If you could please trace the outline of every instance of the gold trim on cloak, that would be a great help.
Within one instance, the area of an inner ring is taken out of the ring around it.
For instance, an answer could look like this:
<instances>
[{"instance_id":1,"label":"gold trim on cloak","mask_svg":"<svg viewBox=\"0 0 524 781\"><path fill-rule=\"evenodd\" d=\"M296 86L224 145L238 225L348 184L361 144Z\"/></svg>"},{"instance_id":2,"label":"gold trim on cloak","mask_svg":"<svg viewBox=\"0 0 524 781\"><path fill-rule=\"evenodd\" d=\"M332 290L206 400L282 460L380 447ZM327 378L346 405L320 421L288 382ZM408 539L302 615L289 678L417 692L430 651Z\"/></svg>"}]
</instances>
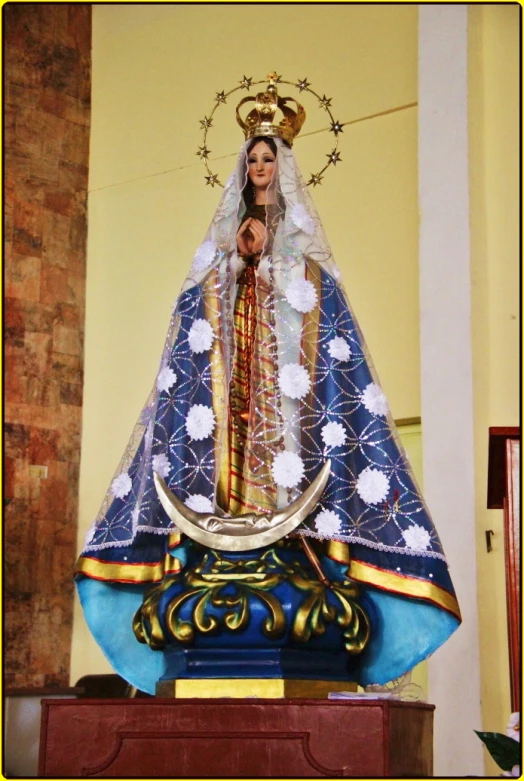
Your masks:
<instances>
[{"instance_id":1,"label":"gold trim on cloak","mask_svg":"<svg viewBox=\"0 0 524 781\"><path fill-rule=\"evenodd\" d=\"M336 540L326 540L326 553L327 557L336 562L348 566L350 565L351 561L350 551L348 543Z\"/></svg>"},{"instance_id":2,"label":"gold trim on cloak","mask_svg":"<svg viewBox=\"0 0 524 781\"><path fill-rule=\"evenodd\" d=\"M134 563L106 561L98 559L94 556L80 556L76 564L75 573L89 577L96 580L126 583L142 583L159 582L167 575L178 574L182 569L181 563L172 553L166 553L162 559L153 563L140 562ZM181 534L170 534L168 540L168 549L174 548L181 542Z\"/></svg>"},{"instance_id":3,"label":"gold trim on cloak","mask_svg":"<svg viewBox=\"0 0 524 781\"><path fill-rule=\"evenodd\" d=\"M452 614L461 622L461 615L457 600L452 594L437 585L421 579L391 572L357 560L352 559L347 574L353 580L390 592L430 602Z\"/></svg>"}]
</instances>

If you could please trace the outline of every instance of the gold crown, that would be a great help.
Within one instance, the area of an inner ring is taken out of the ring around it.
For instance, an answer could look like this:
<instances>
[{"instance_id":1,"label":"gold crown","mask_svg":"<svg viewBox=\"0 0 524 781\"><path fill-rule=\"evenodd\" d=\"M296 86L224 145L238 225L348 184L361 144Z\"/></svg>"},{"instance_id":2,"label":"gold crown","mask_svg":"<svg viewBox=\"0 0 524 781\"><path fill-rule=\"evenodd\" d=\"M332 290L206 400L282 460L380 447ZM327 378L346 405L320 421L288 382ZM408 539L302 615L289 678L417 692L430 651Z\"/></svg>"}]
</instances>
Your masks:
<instances>
[{"instance_id":1,"label":"gold crown","mask_svg":"<svg viewBox=\"0 0 524 781\"><path fill-rule=\"evenodd\" d=\"M303 106L293 98L279 96L276 87L276 74L268 74L269 83L265 92L259 92L256 97L250 96L243 98L237 106L236 111L237 122L244 132L246 140L257 136L280 137L291 147L293 141L300 131L305 120L305 112ZM251 110L243 121L239 111L241 106L249 102L255 102L255 108ZM282 112L283 118L279 124L274 124L274 118L278 108ZM286 105L291 99L296 105L297 111Z\"/></svg>"}]
</instances>

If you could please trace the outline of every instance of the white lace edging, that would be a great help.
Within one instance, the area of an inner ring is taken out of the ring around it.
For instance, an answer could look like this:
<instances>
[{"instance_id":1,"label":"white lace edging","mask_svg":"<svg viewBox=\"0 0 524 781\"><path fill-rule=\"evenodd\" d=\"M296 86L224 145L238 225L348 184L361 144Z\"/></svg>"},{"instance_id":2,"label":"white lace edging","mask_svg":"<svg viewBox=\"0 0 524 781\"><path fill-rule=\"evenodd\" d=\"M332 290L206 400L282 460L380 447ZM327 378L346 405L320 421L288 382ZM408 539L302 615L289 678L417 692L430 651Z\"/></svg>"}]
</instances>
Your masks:
<instances>
[{"instance_id":1,"label":"white lace edging","mask_svg":"<svg viewBox=\"0 0 524 781\"><path fill-rule=\"evenodd\" d=\"M446 557L442 554L435 551L420 551L394 546L389 546L379 543L375 543L358 537L337 535L329 536L321 535L308 529L300 530L299 528L298 533L302 536L306 536L314 538L320 541L326 540L330 540L349 543L358 544L388 553L399 553L399 554L439 559L447 564Z\"/></svg>"},{"instance_id":2,"label":"white lace edging","mask_svg":"<svg viewBox=\"0 0 524 781\"><path fill-rule=\"evenodd\" d=\"M376 543L353 536L343 535L339 535L327 536L316 533L308 529L299 529L299 535L311 537L320 541L329 540L358 544L388 553L395 553L419 557L440 559L447 564L446 558L443 554L433 551L417 551L410 549L394 546L387 546L380 543ZM137 531L158 534L172 534L181 533L179 529L173 526L166 528L153 528L145 526L138 526L132 539L128 541L117 541L107 542L97 545L89 545L84 547L83 552L100 550L113 547L126 547L132 544Z\"/></svg>"},{"instance_id":3,"label":"white lace edging","mask_svg":"<svg viewBox=\"0 0 524 781\"><path fill-rule=\"evenodd\" d=\"M165 528L161 528L145 526L137 526L134 531L133 537L125 541L114 541L106 542L96 545L86 545L83 549L81 555L89 551L96 551L116 547L128 547L133 544L137 532L143 532L162 535L181 533L177 527L173 526Z\"/></svg>"}]
</instances>

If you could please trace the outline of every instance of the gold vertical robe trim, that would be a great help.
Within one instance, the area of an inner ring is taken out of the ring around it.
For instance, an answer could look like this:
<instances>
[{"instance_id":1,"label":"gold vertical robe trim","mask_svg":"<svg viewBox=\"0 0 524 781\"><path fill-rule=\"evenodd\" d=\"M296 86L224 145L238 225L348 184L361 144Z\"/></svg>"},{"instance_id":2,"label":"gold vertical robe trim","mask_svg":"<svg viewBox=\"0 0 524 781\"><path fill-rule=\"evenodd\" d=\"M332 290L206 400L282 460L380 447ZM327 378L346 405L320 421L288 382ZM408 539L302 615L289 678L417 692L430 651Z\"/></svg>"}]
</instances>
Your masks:
<instances>
[{"instance_id":1,"label":"gold vertical robe trim","mask_svg":"<svg viewBox=\"0 0 524 781\"><path fill-rule=\"evenodd\" d=\"M274 383L271 379L274 373L270 347L272 334L266 302L269 290L254 268L247 273L254 275L252 285L245 284L249 280L240 278L235 302L233 319L235 346L229 392L229 404L223 404L222 415L228 414L228 442L219 456L217 495L219 506L236 516L251 511L275 510L276 506L276 488L271 478L270 467L274 452L277 431L275 411L275 394ZM247 412L247 420L239 415L245 408ZM245 369L249 360L249 370Z\"/></svg>"},{"instance_id":2,"label":"gold vertical robe trim","mask_svg":"<svg viewBox=\"0 0 524 781\"><path fill-rule=\"evenodd\" d=\"M230 387L230 425L229 438L230 472L229 493L227 510L236 515L253 508L247 507L247 491L244 482L245 463L251 405L253 351L255 347L257 318L256 314L256 273L253 265L246 265L238 281L238 291L234 308L234 332L235 350Z\"/></svg>"},{"instance_id":3,"label":"gold vertical robe trim","mask_svg":"<svg viewBox=\"0 0 524 781\"><path fill-rule=\"evenodd\" d=\"M454 596L442 588L425 580L381 569L372 565L352 559L348 570L349 577L359 582L367 584L386 591L420 599L434 604L452 614L460 621L461 615L458 603Z\"/></svg>"},{"instance_id":4,"label":"gold vertical robe trim","mask_svg":"<svg viewBox=\"0 0 524 781\"><path fill-rule=\"evenodd\" d=\"M310 312L303 314L303 325L301 347L304 358L302 363L309 372L311 381L310 391L306 397L306 405L311 409L315 409L314 400L315 375L319 329L321 298L321 275L318 266L312 261L306 260L305 267L305 279L312 283L315 289L317 296L317 305Z\"/></svg>"}]
</instances>

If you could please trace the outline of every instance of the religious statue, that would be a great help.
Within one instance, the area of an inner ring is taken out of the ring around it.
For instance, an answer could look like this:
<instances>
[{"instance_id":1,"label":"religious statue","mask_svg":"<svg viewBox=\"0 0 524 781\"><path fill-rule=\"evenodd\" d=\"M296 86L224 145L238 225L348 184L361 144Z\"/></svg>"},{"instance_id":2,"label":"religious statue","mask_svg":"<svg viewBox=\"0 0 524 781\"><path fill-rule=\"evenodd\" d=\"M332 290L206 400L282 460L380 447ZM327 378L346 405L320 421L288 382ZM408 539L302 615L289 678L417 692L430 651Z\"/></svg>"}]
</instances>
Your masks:
<instances>
[{"instance_id":1,"label":"religious statue","mask_svg":"<svg viewBox=\"0 0 524 781\"><path fill-rule=\"evenodd\" d=\"M275 678L382 684L404 673L439 647L460 624L460 614L442 547L403 450L319 218L290 147L306 119L303 106L277 94L283 79L271 73L265 90L240 101L236 116L246 138L204 241L197 250L172 316L156 380L77 564L76 585L89 629L116 671L137 688L153 693L158 681L198 678ZM337 139L342 126L331 117L330 99L313 94L332 119L331 130ZM335 146L325 167L307 183L319 184L324 170L341 160ZM250 100L255 105L244 120L239 110ZM198 153L209 167L205 139ZM237 89L250 89L253 80L245 77ZM216 108L231 94L217 93ZM207 184L220 184L208 168ZM213 122L206 117L201 123L206 134ZM294 86L312 93L306 80Z\"/></svg>"}]
</instances>

